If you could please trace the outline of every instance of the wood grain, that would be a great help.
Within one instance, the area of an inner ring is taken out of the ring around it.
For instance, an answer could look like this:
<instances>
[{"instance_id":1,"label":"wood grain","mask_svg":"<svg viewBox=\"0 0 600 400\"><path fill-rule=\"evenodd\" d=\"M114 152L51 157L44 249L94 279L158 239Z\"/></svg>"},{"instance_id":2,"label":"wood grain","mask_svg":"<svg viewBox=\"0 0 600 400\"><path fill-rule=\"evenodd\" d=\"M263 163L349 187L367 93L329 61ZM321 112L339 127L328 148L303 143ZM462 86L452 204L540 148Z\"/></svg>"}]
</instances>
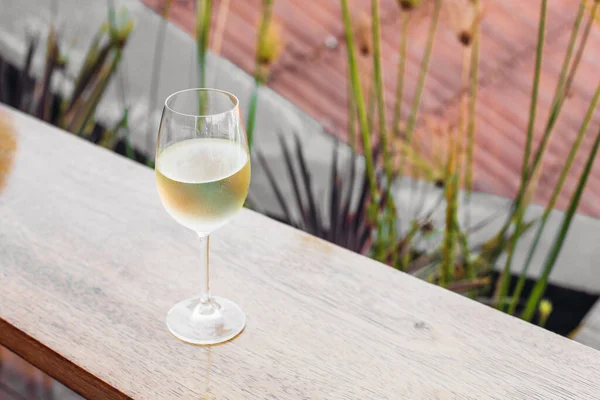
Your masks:
<instances>
[{"instance_id":1,"label":"wood grain","mask_svg":"<svg viewBox=\"0 0 600 400\"><path fill-rule=\"evenodd\" d=\"M175 223L162 208L157 195L152 171L16 112L10 112L18 129L14 166L0 198L0 343L89 399L589 399L600 398L600 353L568 340L280 224L255 213L245 210L212 237L212 291L238 302L248 314L247 329L235 340L212 348L188 346L170 336L164 324L166 311L177 301L196 294L199 270L195 235Z\"/></svg>"}]
</instances>

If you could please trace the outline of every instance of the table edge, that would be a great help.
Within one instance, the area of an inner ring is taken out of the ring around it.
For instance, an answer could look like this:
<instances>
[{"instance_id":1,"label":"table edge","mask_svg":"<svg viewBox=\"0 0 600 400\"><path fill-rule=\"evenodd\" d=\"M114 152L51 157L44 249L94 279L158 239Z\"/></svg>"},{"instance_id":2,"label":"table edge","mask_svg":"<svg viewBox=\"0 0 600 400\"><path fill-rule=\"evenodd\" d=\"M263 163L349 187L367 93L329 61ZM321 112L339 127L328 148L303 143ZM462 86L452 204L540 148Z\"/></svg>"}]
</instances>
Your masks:
<instances>
[{"instance_id":1,"label":"table edge","mask_svg":"<svg viewBox=\"0 0 600 400\"><path fill-rule=\"evenodd\" d=\"M87 399L128 400L132 398L130 397L75 363L66 358L14 326L0 316L0 344L26 361Z\"/></svg>"}]
</instances>

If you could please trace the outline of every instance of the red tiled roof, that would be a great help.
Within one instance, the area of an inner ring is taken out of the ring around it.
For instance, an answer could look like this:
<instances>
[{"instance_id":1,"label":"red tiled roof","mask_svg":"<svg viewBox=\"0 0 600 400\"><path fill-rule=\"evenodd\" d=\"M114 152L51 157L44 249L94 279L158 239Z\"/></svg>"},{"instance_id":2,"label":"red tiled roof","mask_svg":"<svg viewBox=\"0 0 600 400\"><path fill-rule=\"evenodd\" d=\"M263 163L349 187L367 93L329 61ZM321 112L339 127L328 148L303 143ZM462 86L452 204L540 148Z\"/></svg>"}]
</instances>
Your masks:
<instances>
[{"instance_id":1,"label":"red tiled roof","mask_svg":"<svg viewBox=\"0 0 600 400\"><path fill-rule=\"evenodd\" d=\"M488 1L482 25L482 36L475 158L475 188L479 190L505 196L514 196L518 186L526 132L534 63L540 0ZM275 0L274 16L282 25L287 44L281 57L273 68L269 86L319 121L331 132L343 139L347 138L347 102L346 58L339 1ZM596 49L600 48L600 29L594 26L589 39L587 50L549 147L535 201L543 204L548 201L562 165L568 153L600 77L600 59ZM456 117L459 105L462 50L448 22L442 16L423 96L420 115L432 115L445 119ZM571 28L579 3L575 0L554 0L549 2L543 69L541 79L536 137L538 141L548 112ZM251 74L253 69L257 25L262 1L258 0L231 0L227 23L224 33L221 54ZM395 0L381 0L383 55L388 116L392 115L400 34L400 13ZM405 82L404 115L408 112L423 50L429 18L417 18L411 29L408 53L407 78ZM557 203L558 208L565 209L576 184L600 121L598 114L593 120L579 156ZM594 167L578 211L593 216L600 216L600 162ZM173 0L170 19L187 31L194 34L193 1ZM370 11L370 0L350 0L354 17ZM326 48L325 41L330 36L339 38L340 45L333 49ZM163 0L141 0L153 9L159 10ZM363 72L370 71L371 58L363 57L360 62ZM213 12L217 15L222 0L216 0Z\"/></svg>"}]
</instances>

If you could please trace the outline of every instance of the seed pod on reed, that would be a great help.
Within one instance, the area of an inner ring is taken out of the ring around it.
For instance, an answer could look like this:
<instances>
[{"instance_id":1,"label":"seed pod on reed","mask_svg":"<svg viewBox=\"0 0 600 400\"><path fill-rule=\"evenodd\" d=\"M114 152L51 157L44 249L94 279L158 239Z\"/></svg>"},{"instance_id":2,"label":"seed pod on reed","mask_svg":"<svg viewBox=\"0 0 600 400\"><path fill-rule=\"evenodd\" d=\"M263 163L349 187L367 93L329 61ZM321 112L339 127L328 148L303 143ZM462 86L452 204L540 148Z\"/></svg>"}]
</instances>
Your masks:
<instances>
[{"instance_id":1,"label":"seed pod on reed","mask_svg":"<svg viewBox=\"0 0 600 400\"><path fill-rule=\"evenodd\" d=\"M474 33L483 15L483 9L480 4L480 1L474 0L446 0L445 5L450 25L455 32L457 38L462 45L466 46L470 46L472 42Z\"/></svg>"},{"instance_id":2,"label":"seed pod on reed","mask_svg":"<svg viewBox=\"0 0 600 400\"><path fill-rule=\"evenodd\" d=\"M412 10L417 7L422 3L422 0L398 0L399 5L404 11L408 11Z\"/></svg>"},{"instance_id":3,"label":"seed pod on reed","mask_svg":"<svg viewBox=\"0 0 600 400\"><path fill-rule=\"evenodd\" d=\"M281 25L276 21L270 21L266 34L263 39L259 44L258 51L258 55L257 59L259 63L266 66L270 66L278 59L282 52L284 45L281 33Z\"/></svg>"},{"instance_id":4,"label":"seed pod on reed","mask_svg":"<svg viewBox=\"0 0 600 400\"><path fill-rule=\"evenodd\" d=\"M367 56L371 54L373 49L373 44L371 30L372 32L372 21L370 17L365 13L361 13L358 17L355 24L354 30L354 34L356 39L356 43L361 54Z\"/></svg>"}]
</instances>

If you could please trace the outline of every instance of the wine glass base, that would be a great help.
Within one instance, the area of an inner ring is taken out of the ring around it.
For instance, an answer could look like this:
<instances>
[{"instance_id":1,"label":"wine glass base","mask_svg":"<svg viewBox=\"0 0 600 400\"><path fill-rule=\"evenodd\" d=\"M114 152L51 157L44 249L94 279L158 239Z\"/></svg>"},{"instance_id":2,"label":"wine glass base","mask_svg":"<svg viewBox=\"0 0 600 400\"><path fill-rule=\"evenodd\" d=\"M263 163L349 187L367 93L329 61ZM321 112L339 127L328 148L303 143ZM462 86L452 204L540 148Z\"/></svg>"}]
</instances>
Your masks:
<instances>
[{"instance_id":1,"label":"wine glass base","mask_svg":"<svg viewBox=\"0 0 600 400\"><path fill-rule=\"evenodd\" d=\"M243 330L246 324L246 316L240 307L235 303L227 299L215 296L210 298L210 302L202 304L199 296L179 302L168 312L166 321L169 331L177 338L185 342L200 345L210 345L225 342L234 338Z\"/></svg>"}]
</instances>

